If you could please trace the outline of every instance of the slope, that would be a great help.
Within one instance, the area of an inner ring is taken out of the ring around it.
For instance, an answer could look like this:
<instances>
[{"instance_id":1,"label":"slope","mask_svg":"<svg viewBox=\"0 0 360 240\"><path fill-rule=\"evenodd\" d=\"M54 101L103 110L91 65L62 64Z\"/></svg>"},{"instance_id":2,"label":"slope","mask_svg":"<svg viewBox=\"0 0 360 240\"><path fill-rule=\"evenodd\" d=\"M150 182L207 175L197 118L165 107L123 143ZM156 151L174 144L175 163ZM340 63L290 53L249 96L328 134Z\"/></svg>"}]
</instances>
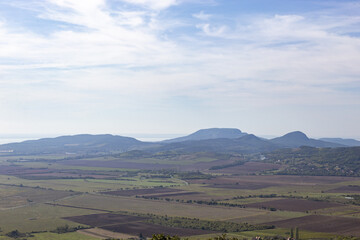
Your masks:
<instances>
[{"instance_id":1,"label":"slope","mask_svg":"<svg viewBox=\"0 0 360 240\"><path fill-rule=\"evenodd\" d=\"M238 129L230 128L211 128L209 129L202 129L195 132L189 135L182 137L166 140L162 142L165 143L171 143L189 141L205 140L210 139L217 139L221 138L232 139L241 137L247 135L247 134L242 132Z\"/></svg>"},{"instance_id":2,"label":"slope","mask_svg":"<svg viewBox=\"0 0 360 240\"><path fill-rule=\"evenodd\" d=\"M0 150L4 151L13 150L14 154L34 154L75 153L86 153L111 152L122 152L149 145L149 143L145 143L129 137L116 136L108 134L99 135L81 134L82 135L62 136L54 138L47 138L36 140L31 140L18 143L12 143L0 145Z\"/></svg>"},{"instance_id":3,"label":"slope","mask_svg":"<svg viewBox=\"0 0 360 240\"><path fill-rule=\"evenodd\" d=\"M276 138L270 140L272 143L281 145L285 147L298 147L302 146L319 147L341 147L345 146L337 143L335 143L327 142L308 138L305 134L299 131L295 131L284 135L284 136Z\"/></svg>"}]
</instances>

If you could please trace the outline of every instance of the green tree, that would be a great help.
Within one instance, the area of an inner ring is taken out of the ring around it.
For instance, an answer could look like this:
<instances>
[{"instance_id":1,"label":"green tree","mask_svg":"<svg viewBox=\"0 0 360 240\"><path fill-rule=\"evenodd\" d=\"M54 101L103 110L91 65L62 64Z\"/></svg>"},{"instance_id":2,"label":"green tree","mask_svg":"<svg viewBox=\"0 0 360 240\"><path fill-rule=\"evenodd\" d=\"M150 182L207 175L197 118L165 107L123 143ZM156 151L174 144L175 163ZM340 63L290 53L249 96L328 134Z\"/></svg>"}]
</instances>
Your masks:
<instances>
[{"instance_id":1,"label":"green tree","mask_svg":"<svg viewBox=\"0 0 360 240\"><path fill-rule=\"evenodd\" d=\"M146 237L145 239L142 233L139 234L139 239L141 240L146 239Z\"/></svg>"},{"instance_id":2,"label":"green tree","mask_svg":"<svg viewBox=\"0 0 360 240\"><path fill-rule=\"evenodd\" d=\"M22 233L17 230L14 230L10 232L5 235L12 238L17 238L24 237L27 235L23 233Z\"/></svg>"}]
</instances>

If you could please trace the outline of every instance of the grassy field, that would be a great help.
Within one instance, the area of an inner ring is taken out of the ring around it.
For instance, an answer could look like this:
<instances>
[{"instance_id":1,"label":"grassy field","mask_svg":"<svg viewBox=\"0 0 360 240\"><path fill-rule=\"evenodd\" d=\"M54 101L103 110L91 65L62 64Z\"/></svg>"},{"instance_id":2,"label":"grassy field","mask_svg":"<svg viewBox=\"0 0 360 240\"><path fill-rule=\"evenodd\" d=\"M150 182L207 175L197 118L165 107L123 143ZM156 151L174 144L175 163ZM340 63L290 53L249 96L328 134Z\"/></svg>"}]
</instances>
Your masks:
<instances>
[{"instance_id":1,"label":"grassy field","mask_svg":"<svg viewBox=\"0 0 360 240\"><path fill-rule=\"evenodd\" d=\"M61 191L49 190L37 188L20 187L4 185L0 185L0 209L4 210L13 208L23 206L50 201L54 201L60 199L73 195L74 193L67 192Z\"/></svg>"},{"instance_id":2,"label":"grassy field","mask_svg":"<svg viewBox=\"0 0 360 240\"><path fill-rule=\"evenodd\" d=\"M100 238L90 237L92 236L90 236L75 232L71 233L67 233L61 234L53 233L45 232L47 233L42 233L34 234L34 237L30 238L32 240L50 240L48 239L55 240L96 240Z\"/></svg>"},{"instance_id":3,"label":"grassy field","mask_svg":"<svg viewBox=\"0 0 360 240\"><path fill-rule=\"evenodd\" d=\"M26 239L37 240L82 240L98 240L99 238L94 237L75 232L60 234L48 232L43 232L45 233L36 233L31 235L33 236ZM11 238L6 236L0 236L0 240L12 240L15 238Z\"/></svg>"},{"instance_id":4,"label":"grassy field","mask_svg":"<svg viewBox=\"0 0 360 240\"><path fill-rule=\"evenodd\" d=\"M308 215L305 213L296 212L282 211L265 211L264 213L256 215L250 216L240 217L236 219L231 219L230 221L239 223L243 222L247 222L253 224L261 224L269 222L281 220L285 220L291 218L302 217Z\"/></svg>"},{"instance_id":5,"label":"grassy field","mask_svg":"<svg viewBox=\"0 0 360 240\"><path fill-rule=\"evenodd\" d=\"M186 184L178 179L167 179L159 178L145 179L140 177L126 178L121 178L117 180L101 179L58 179L36 180L31 180L23 179L16 177L12 176L0 175L0 182L4 184L11 185L15 185L29 187L36 187L66 191L90 192L94 192L108 190L113 190L130 188L149 187L156 187L161 186L165 187L172 186L181 186Z\"/></svg>"},{"instance_id":6,"label":"grassy field","mask_svg":"<svg viewBox=\"0 0 360 240\"><path fill-rule=\"evenodd\" d=\"M23 161L21 162L38 160L40 159L43 160L60 160L69 157L69 155L63 154L52 154L34 155L15 156L4 156L4 154L1 154L0 157L0 162L16 162Z\"/></svg>"},{"instance_id":7,"label":"grassy field","mask_svg":"<svg viewBox=\"0 0 360 240\"><path fill-rule=\"evenodd\" d=\"M42 204L31 205L12 209L4 210L0 211L0 225L3 232L8 232L16 229L22 232L41 231L49 231L54 230L58 227L63 226L67 224L71 226L77 226L80 224L75 224L72 222L62 219L62 217L90 214L97 213L102 213L99 211L89 210L69 208L57 206L56 207L48 205Z\"/></svg>"},{"instance_id":8,"label":"grassy field","mask_svg":"<svg viewBox=\"0 0 360 240\"><path fill-rule=\"evenodd\" d=\"M59 201L56 203L72 206L87 208L99 208L110 211L120 211L144 213L150 213L160 215L178 216L211 220L226 220L239 218L239 216L246 217L267 213L265 210L255 209L248 209L212 206L203 205L185 204L173 202L169 202L149 200L125 197L116 197L100 195L86 194Z\"/></svg>"}]
</instances>

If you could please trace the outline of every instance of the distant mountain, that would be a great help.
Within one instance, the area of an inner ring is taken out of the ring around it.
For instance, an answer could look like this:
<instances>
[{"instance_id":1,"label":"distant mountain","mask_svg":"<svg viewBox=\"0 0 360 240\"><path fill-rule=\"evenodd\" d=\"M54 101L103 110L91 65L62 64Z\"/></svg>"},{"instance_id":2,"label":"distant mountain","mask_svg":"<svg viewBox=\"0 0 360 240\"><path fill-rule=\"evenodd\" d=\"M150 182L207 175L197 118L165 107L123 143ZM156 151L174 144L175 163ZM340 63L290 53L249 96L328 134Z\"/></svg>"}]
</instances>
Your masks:
<instances>
[{"instance_id":1,"label":"distant mountain","mask_svg":"<svg viewBox=\"0 0 360 240\"><path fill-rule=\"evenodd\" d=\"M99 135L95 135L85 134L52 138L45 138L37 140L31 140L18 143L11 143L0 145L0 153L3 155L14 154L18 155L23 154L77 154L120 153L135 150L142 150L151 153L171 151L182 153L205 152L232 153L251 153L266 152L282 148L291 148L303 146L318 147L338 147L345 146L340 144L318 140L310 139L302 132L293 132L271 140L263 139L251 134L244 133L237 129L225 128L213 128L211 129L203 129L187 136L156 143L144 142L138 140L134 138L107 134Z\"/></svg>"},{"instance_id":2,"label":"distant mountain","mask_svg":"<svg viewBox=\"0 0 360 240\"><path fill-rule=\"evenodd\" d=\"M267 140L261 139L251 134L247 134L239 138L223 138L209 139L193 141L185 141L170 143L163 146L154 150L159 151L164 151L189 152L208 152L231 153L253 153L258 152L271 151L279 148L280 146L276 144L272 143Z\"/></svg>"},{"instance_id":3,"label":"distant mountain","mask_svg":"<svg viewBox=\"0 0 360 240\"><path fill-rule=\"evenodd\" d=\"M353 139L334 138L322 138L318 140L334 143L341 144L347 146L355 147L356 146L360 146L360 141Z\"/></svg>"},{"instance_id":4,"label":"distant mountain","mask_svg":"<svg viewBox=\"0 0 360 240\"><path fill-rule=\"evenodd\" d=\"M31 140L18 143L12 143L0 145L0 151L6 152L7 151L13 151L14 154L30 154L63 153L86 153L109 152L122 152L144 147L152 144L139 141L134 138L110 135L110 134L99 135L81 134L82 135L64 136L53 138L45 138L37 140Z\"/></svg>"},{"instance_id":5,"label":"distant mountain","mask_svg":"<svg viewBox=\"0 0 360 240\"><path fill-rule=\"evenodd\" d=\"M182 137L166 140L162 142L165 143L171 143L189 141L207 140L210 139L218 139L222 138L227 139L232 139L239 138L243 136L247 135L247 133L242 133L239 129L229 128L211 128L209 129L202 129L195 132L189 135Z\"/></svg>"},{"instance_id":6,"label":"distant mountain","mask_svg":"<svg viewBox=\"0 0 360 240\"><path fill-rule=\"evenodd\" d=\"M329 142L318 140L308 138L305 134L299 131L295 131L287 134L281 137L275 138L270 140L272 143L281 145L285 147L298 147L302 146L319 147L343 147L344 145L336 143Z\"/></svg>"}]
</instances>

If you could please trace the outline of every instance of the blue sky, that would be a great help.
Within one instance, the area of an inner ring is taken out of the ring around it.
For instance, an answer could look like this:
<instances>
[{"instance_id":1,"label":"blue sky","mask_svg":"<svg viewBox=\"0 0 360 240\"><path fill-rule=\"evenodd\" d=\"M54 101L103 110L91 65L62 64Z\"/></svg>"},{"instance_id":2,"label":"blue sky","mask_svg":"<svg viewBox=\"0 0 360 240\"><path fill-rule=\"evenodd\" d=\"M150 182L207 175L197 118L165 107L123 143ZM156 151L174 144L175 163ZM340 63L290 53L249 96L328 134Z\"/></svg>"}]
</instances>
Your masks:
<instances>
[{"instance_id":1,"label":"blue sky","mask_svg":"<svg viewBox=\"0 0 360 240\"><path fill-rule=\"evenodd\" d=\"M345 137L360 138L360 1L277 0L91 0L0 0L0 135L13 134L50 134L104 133L121 134L158 134L189 133L201 128L216 127L235 127L247 132L262 135L281 135L291 131L300 130L312 137Z\"/></svg>"}]
</instances>

